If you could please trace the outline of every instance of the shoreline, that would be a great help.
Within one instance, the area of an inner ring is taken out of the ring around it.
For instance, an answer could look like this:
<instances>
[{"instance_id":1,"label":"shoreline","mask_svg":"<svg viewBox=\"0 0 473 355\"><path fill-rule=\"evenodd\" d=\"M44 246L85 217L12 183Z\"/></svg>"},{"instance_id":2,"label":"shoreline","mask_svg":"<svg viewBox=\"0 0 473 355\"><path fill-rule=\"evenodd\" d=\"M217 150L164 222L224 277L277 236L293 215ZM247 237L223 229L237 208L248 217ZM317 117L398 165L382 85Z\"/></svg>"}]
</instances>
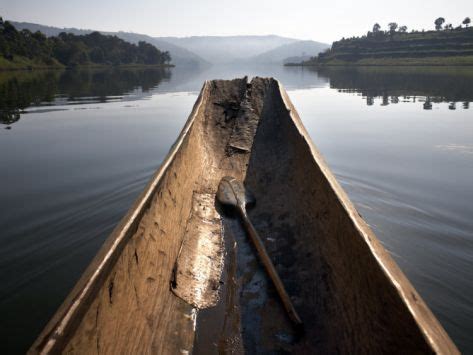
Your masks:
<instances>
[{"instance_id":1,"label":"shoreline","mask_svg":"<svg viewBox=\"0 0 473 355\"><path fill-rule=\"evenodd\" d=\"M457 57L434 57L416 58L412 57L398 58L391 58L387 57L383 58L366 58L354 61L330 60L326 62L317 63L313 62L289 63L283 65L289 67L293 66L320 67L351 66L356 67L365 66L378 67L401 66L456 66L460 67L473 66L473 56L459 56Z\"/></svg>"},{"instance_id":2,"label":"shoreline","mask_svg":"<svg viewBox=\"0 0 473 355\"><path fill-rule=\"evenodd\" d=\"M317 67L323 68L321 67L473 67L473 64L414 64L353 64L347 63L345 64L284 64L284 66L289 67L308 67L312 68Z\"/></svg>"},{"instance_id":3,"label":"shoreline","mask_svg":"<svg viewBox=\"0 0 473 355\"><path fill-rule=\"evenodd\" d=\"M51 65L34 65L36 64L26 65L22 64L16 66L14 65L10 67L0 66L0 72L23 71L50 70L60 70L93 69L138 69L161 68L172 68L176 66L173 64L160 65L156 64L128 64L116 65L94 64L87 65L67 66L55 64Z\"/></svg>"}]
</instances>

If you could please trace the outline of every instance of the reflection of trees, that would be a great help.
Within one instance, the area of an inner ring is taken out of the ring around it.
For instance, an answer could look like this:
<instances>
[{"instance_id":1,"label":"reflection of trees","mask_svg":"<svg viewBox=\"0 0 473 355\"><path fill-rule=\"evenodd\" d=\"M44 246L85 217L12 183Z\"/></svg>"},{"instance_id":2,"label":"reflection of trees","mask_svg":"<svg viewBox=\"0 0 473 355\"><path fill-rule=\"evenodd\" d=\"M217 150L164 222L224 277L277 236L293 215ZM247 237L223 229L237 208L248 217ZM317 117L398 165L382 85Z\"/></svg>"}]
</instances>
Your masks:
<instances>
[{"instance_id":1,"label":"reflection of trees","mask_svg":"<svg viewBox=\"0 0 473 355\"><path fill-rule=\"evenodd\" d=\"M148 92L157 86L164 80L169 79L171 74L169 69L160 68L154 69L121 69L53 71L5 73L0 74L0 124L11 124L19 120L21 111L30 106L47 105L53 104L56 97L61 96L73 101L82 99L104 102L110 98L126 94L139 88L143 92Z\"/></svg>"},{"instance_id":2,"label":"reflection of trees","mask_svg":"<svg viewBox=\"0 0 473 355\"><path fill-rule=\"evenodd\" d=\"M170 78L171 74L169 69L158 68L160 69L141 69L143 70L134 69L95 70L89 71L84 70L74 71L67 71L60 77L59 86L61 93L67 95L70 100L86 97L88 98L92 97L102 101L106 101L109 96L123 95L135 89L140 88L143 92L147 92L159 85L162 80Z\"/></svg>"},{"instance_id":3,"label":"reflection of trees","mask_svg":"<svg viewBox=\"0 0 473 355\"><path fill-rule=\"evenodd\" d=\"M39 73L35 72L1 73L0 78L0 123L5 124L11 124L19 120L21 111L31 105L36 105L42 102L50 102L54 99L54 95L57 90L57 83L60 72L44 71Z\"/></svg>"},{"instance_id":4,"label":"reflection of trees","mask_svg":"<svg viewBox=\"0 0 473 355\"><path fill-rule=\"evenodd\" d=\"M431 110L433 106L430 100L430 96L429 98L428 96L423 104L423 108L426 110Z\"/></svg>"},{"instance_id":5,"label":"reflection of trees","mask_svg":"<svg viewBox=\"0 0 473 355\"><path fill-rule=\"evenodd\" d=\"M389 99L387 95L388 94L383 94L382 99L382 104L380 105L385 106L389 105Z\"/></svg>"},{"instance_id":6,"label":"reflection of trees","mask_svg":"<svg viewBox=\"0 0 473 355\"><path fill-rule=\"evenodd\" d=\"M462 107L468 110L469 102L473 102L473 69L467 68L414 68L410 67L396 68L378 67L374 68L362 67L320 67L315 69L318 75L329 79L331 87L341 92L360 93L366 98L366 104L370 106L374 104L376 98L380 98L382 106L398 103L401 97L404 102L415 102L420 97L425 99L423 105L425 109L432 109L432 103L449 102L449 109L456 109L455 102L463 102Z\"/></svg>"}]
</instances>

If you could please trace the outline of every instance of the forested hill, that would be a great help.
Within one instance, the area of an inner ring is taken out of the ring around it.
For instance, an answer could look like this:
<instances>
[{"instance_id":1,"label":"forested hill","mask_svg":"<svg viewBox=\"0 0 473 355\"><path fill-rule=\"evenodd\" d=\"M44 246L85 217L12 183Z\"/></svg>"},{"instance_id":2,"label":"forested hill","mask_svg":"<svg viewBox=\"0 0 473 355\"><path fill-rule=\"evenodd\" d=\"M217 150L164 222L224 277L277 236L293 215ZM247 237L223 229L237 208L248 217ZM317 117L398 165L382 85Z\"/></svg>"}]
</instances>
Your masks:
<instances>
[{"instance_id":1,"label":"forested hill","mask_svg":"<svg viewBox=\"0 0 473 355\"><path fill-rule=\"evenodd\" d=\"M115 36L102 35L98 32L94 32L84 35L76 35L69 33L61 33L57 36L49 37L38 31L34 32L27 30L18 31L9 21L3 21L0 16L0 68L44 67L53 66L65 66L69 67L87 65L166 65L170 63L171 59L169 52L161 51L151 44L142 41L137 44L127 42Z\"/></svg>"},{"instance_id":2,"label":"forested hill","mask_svg":"<svg viewBox=\"0 0 473 355\"><path fill-rule=\"evenodd\" d=\"M305 65L342 65L346 64L367 65L473 65L473 28L467 27L469 23L469 18L465 19L465 27L459 26L455 28L451 25L441 26L442 18L436 20L436 30L428 31L417 31L407 32L407 26L398 27L396 23L390 23L388 31L382 31L377 23L372 30L362 37L345 38L333 43L331 48L308 61L301 63Z\"/></svg>"},{"instance_id":3,"label":"forested hill","mask_svg":"<svg viewBox=\"0 0 473 355\"><path fill-rule=\"evenodd\" d=\"M172 63L180 67L184 66L188 67L193 65L193 67L207 64L203 59L190 51L176 45L167 42L159 38L137 33L118 31L120 32L111 32L97 31L104 35L116 36L128 42L137 44L141 41L144 41L153 45L163 51L168 51L172 58ZM27 29L33 32L40 31L49 37L53 36L57 36L62 32L71 33L77 35L85 35L96 31L88 29L66 28L61 28L26 22L22 22L10 21L18 30Z\"/></svg>"}]
</instances>

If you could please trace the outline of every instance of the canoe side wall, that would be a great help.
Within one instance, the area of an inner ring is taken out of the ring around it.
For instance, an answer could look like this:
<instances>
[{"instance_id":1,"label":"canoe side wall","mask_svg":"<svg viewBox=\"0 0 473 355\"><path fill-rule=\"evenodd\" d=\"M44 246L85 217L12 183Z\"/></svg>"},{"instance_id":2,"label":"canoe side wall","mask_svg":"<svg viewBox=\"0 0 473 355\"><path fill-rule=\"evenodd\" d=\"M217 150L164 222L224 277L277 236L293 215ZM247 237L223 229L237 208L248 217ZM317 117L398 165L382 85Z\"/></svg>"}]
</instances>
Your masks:
<instances>
[{"instance_id":1,"label":"canoe side wall","mask_svg":"<svg viewBox=\"0 0 473 355\"><path fill-rule=\"evenodd\" d=\"M195 193L215 193L218 182L224 171L219 167L223 156L231 169L241 170L244 164L239 155L232 158L225 155L225 143L232 132L232 127L214 129L224 110L216 104L222 100L241 101L247 85L246 80L239 79L231 82L211 82L204 85L197 111L192 116L171 154L169 164L165 164L163 171L147 205L140 208L140 216L130 238L111 267L105 280L97 285L99 289L90 305L85 305L86 311L80 319L80 323L71 336L65 338L65 353L149 353L172 354L192 351L197 310L170 291L176 259L181 248Z\"/></svg>"},{"instance_id":2,"label":"canoe side wall","mask_svg":"<svg viewBox=\"0 0 473 355\"><path fill-rule=\"evenodd\" d=\"M419 346L415 342L422 337L428 347L426 350L444 354L459 354L458 350L436 318L400 269L356 210L354 206L330 170L309 136L287 94L279 82L279 92L298 133L303 139L295 138L295 142L303 141L306 146L303 150L308 150L315 164L305 165L317 167L317 174L323 186L319 193L326 191L331 206L336 206L337 212L332 213L344 216L329 224L334 232L332 239L329 234L324 240L327 242L321 254L327 259L335 277L333 293L346 299L340 303L346 305L353 301L356 305L351 319L347 319L355 329L361 326L360 322L365 322L368 316L372 322L367 333L361 335L360 341L366 340L386 342L386 351L392 351L397 343L400 350L406 351L410 341L414 347ZM385 334L379 331L383 326L389 327L397 323L398 335L391 330ZM351 260L346 260L342 254L336 254L346 250L350 250ZM300 201L307 200L307 194L301 194ZM361 306L367 301L364 315L361 311ZM372 317L375 311L381 318ZM334 323L341 313L336 312ZM302 175L306 167L300 167ZM317 199L319 194L310 195ZM359 268L353 268L357 263ZM389 303L394 307L388 308ZM388 340L392 336L392 343ZM411 329L407 328L410 323Z\"/></svg>"},{"instance_id":3,"label":"canoe side wall","mask_svg":"<svg viewBox=\"0 0 473 355\"><path fill-rule=\"evenodd\" d=\"M97 298L98 293L104 289L104 285L110 286L110 274L119 258L123 255L124 250L130 240L136 233L143 217L156 197L156 192L163 189L165 176L169 175L169 166L175 164L175 160L182 156L181 148L188 139L194 122L201 113L207 101L209 83L206 82L185 125L162 164L147 186L104 243L100 250L86 269L74 287L27 352L31 354L44 353L58 353L62 351L69 341L72 334L76 332L85 315L90 309L92 304ZM188 308L183 304L182 308L189 312ZM193 331L192 339L187 342L193 343ZM167 283L166 288L170 288Z\"/></svg>"},{"instance_id":4,"label":"canoe side wall","mask_svg":"<svg viewBox=\"0 0 473 355\"><path fill-rule=\"evenodd\" d=\"M353 225L352 218L341 202L315 158L306 138L300 131L283 100L280 87L275 82L267 93L246 176L245 183L255 194L257 205L250 212L250 217L262 233L270 254L304 322L307 335L305 343L298 345L300 353L319 348L321 353L384 353L394 349L410 352L428 352L429 348L395 290L380 269L359 232Z\"/></svg>"}]
</instances>

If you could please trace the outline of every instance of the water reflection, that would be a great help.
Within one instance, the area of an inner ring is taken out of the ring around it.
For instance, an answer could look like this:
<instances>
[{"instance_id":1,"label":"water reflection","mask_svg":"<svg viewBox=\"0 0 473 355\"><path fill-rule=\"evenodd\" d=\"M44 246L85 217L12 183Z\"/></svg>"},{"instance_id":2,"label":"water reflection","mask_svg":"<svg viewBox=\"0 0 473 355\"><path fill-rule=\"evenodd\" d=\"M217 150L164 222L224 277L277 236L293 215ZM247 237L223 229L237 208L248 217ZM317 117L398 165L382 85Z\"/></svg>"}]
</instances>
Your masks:
<instances>
[{"instance_id":1,"label":"water reflection","mask_svg":"<svg viewBox=\"0 0 473 355\"><path fill-rule=\"evenodd\" d=\"M50 71L28 72L14 72L0 73L0 124L10 125L18 121L26 108L33 106L49 106L57 104L76 104L96 102L104 102L118 100L122 100L125 95L134 100L142 96L150 95L150 91L156 87L162 82L171 79L171 71L167 69L110 69L104 70Z\"/></svg>"},{"instance_id":2,"label":"water reflection","mask_svg":"<svg viewBox=\"0 0 473 355\"><path fill-rule=\"evenodd\" d=\"M0 123L8 125L13 123L19 120L21 111L31 105L38 104L42 102L51 102L54 98L54 94L57 90L57 85L59 72L49 72L31 73L25 72L13 73L9 72L7 73L0 73Z\"/></svg>"},{"instance_id":3,"label":"water reflection","mask_svg":"<svg viewBox=\"0 0 473 355\"><path fill-rule=\"evenodd\" d=\"M368 107L377 104L382 106L395 105L401 103L419 103L426 110L432 110L435 104L448 103L449 110L468 109L473 101L473 69L468 68L372 67L328 67L324 68L264 67L248 67L236 68L223 66L189 71L184 68L166 69L116 69L61 71L8 72L0 73L0 123L9 126L18 121L28 107L35 106L69 105L96 102L107 102L121 100L134 100L151 96L154 91L199 91L203 81L212 78L233 78L248 75L273 76L281 80L288 89L322 87L328 84L342 93L354 93L362 95Z\"/></svg>"},{"instance_id":4,"label":"water reflection","mask_svg":"<svg viewBox=\"0 0 473 355\"><path fill-rule=\"evenodd\" d=\"M330 82L330 87L344 93L357 93L362 95L368 106L373 106L377 100L383 106L401 103L421 103L425 110L431 110L436 103L448 103L449 110L456 110L457 108L468 109L470 104L473 100L473 69L467 68L445 68L395 67L391 68L369 67L327 67L325 68L309 68L319 76L328 78Z\"/></svg>"}]
</instances>

